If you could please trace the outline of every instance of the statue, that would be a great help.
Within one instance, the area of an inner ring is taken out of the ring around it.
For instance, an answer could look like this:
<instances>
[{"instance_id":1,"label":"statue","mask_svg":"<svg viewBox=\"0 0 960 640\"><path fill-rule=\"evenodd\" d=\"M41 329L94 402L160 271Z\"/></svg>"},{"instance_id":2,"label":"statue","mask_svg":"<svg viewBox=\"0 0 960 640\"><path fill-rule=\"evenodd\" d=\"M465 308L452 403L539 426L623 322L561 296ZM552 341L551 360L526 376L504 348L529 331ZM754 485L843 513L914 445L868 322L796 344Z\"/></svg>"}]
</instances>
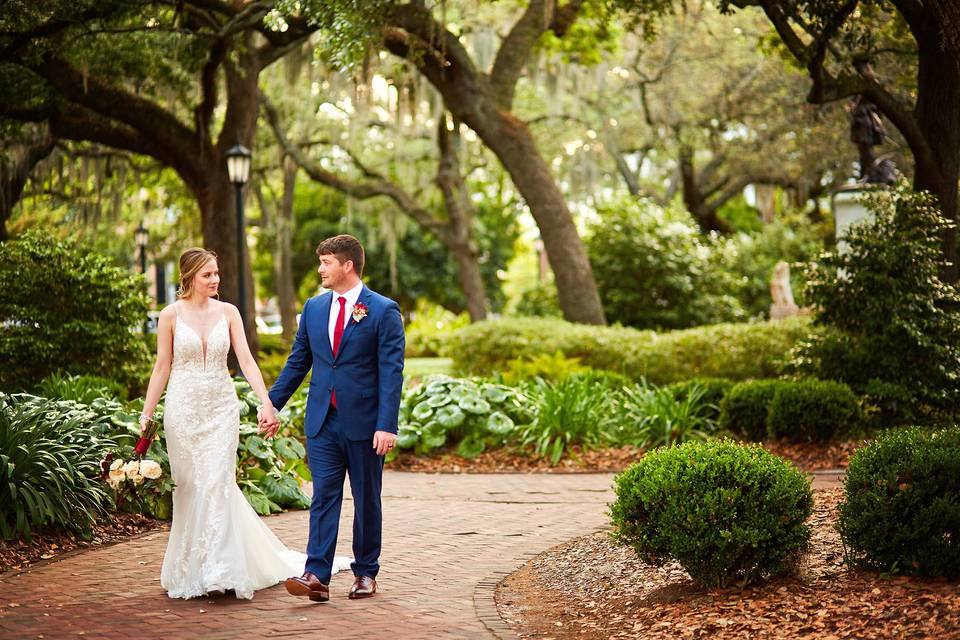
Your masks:
<instances>
[{"instance_id":1,"label":"statue","mask_svg":"<svg viewBox=\"0 0 960 640\"><path fill-rule=\"evenodd\" d=\"M801 312L794 300L790 281L789 266L786 262L781 260L775 265L770 286L772 301L770 308L770 318L776 320L796 315Z\"/></svg>"},{"instance_id":2,"label":"statue","mask_svg":"<svg viewBox=\"0 0 960 640\"><path fill-rule=\"evenodd\" d=\"M851 109L851 141L855 143L859 151L860 173L860 182L892 185L896 180L896 168L892 161L885 158L878 160L873 148L882 144L886 136L886 132L876 105L861 93L854 99ZM875 79L869 61L861 60L854 63L858 73L871 80Z\"/></svg>"}]
</instances>

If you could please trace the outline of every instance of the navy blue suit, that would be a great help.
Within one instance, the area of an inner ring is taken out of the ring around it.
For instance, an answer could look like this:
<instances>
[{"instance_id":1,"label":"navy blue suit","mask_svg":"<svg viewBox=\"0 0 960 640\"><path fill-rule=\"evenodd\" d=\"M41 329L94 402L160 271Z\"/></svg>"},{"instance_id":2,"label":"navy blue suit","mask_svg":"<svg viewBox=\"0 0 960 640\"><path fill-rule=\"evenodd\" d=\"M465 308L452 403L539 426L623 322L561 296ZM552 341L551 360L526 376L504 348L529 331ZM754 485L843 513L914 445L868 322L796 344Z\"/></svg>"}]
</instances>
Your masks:
<instances>
[{"instance_id":1,"label":"navy blue suit","mask_svg":"<svg viewBox=\"0 0 960 640\"><path fill-rule=\"evenodd\" d=\"M336 357L332 352L328 323L335 294L331 292L309 299L304 306L295 340L285 366L269 392L270 400L278 410L282 408L312 368L306 415L307 456L313 482L306 570L312 573L321 581L328 584L335 552L342 500L344 475L349 474L355 509L353 531L354 575L375 577L378 573L382 526L381 495L383 458L377 455L372 443L375 430L397 433L405 344L402 319L397 303L364 287L357 302L367 306L368 314L358 322L349 317ZM336 390L336 408L331 407L331 393Z\"/></svg>"}]
</instances>

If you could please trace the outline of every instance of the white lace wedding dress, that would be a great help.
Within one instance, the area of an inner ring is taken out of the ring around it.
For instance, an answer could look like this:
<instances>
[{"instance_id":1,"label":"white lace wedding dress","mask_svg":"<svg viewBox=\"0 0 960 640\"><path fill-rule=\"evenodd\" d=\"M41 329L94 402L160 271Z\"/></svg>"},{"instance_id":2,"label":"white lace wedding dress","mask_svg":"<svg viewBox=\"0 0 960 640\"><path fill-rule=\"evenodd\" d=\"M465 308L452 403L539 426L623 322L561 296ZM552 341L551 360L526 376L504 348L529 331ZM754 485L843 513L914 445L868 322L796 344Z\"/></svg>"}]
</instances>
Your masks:
<instances>
[{"instance_id":1,"label":"white lace wedding dress","mask_svg":"<svg viewBox=\"0 0 960 640\"><path fill-rule=\"evenodd\" d=\"M239 402L226 364L230 341L226 316L222 317L210 332L205 345L201 336L180 316L177 308L171 375L168 382L163 422L174 484L172 525L161 573L161 584L171 598L192 598L215 591L234 589L237 598L251 599L256 590L271 586L290 576L298 576L303 572L306 556L285 547L248 504L236 482L236 455L239 439ZM349 564L349 559L338 558L334 570Z\"/></svg>"}]
</instances>

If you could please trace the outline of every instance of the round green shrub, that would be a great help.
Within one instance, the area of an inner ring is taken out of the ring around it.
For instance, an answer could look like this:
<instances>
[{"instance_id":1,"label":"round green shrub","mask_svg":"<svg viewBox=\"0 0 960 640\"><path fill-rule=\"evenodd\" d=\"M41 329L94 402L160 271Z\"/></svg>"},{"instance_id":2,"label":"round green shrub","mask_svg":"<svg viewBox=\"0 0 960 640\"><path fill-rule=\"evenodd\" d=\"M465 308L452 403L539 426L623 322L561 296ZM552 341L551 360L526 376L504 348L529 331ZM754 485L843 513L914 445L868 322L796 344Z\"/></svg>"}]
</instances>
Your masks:
<instances>
[{"instance_id":1,"label":"round green shrub","mask_svg":"<svg viewBox=\"0 0 960 640\"><path fill-rule=\"evenodd\" d=\"M809 379L796 382L785 382L779 385L768 409L767 422L767 435L774 439L784 439L795 442L810 441L825 442L845 433L859 425L860 411L857 397L847 385L838 382Z\"/></svg>"},{"instance_id":2,"label":"round green shrub","mask_svg":"<svg viewBox=\"0 0 960 640\"><path fill-rule=\"evenodd\" d=\"M0 243L0 360L0 389L14 391L34 389L44 378L58 370L74 374L108 375L129 388L141 385L149 374L150 356L142 339L141 328L147 314L147 305L142 276L115 266L106 258L71 242L61 241L40 232L29 232L20 238Z\"/></svg>"},{"instance_id":3,"label":"round green shrub","mask_svg":"<svg viewBox=\"0 0 960 640\"><path fill-rule=\"evenodd\" d=\"M616 540L633 547L643 561L658 565L671 560L677 560L695 581L707 587L723 586L735 583L745 585L762 577L786 572L807 547L810 533L804 522L811 513L813 501L809 481L789 463L754 445L740 445L729 440L692 442L651 452L616 478L616 499L611 508Z\"/></svg>"},{"instance_id":4,"label":"round green shrub","mask_svg":"<svg viewBox=\"0 0 960 640\"><path fill-rule=\"evenodd\" d=\"M752 441L760 441L766 438L768 408L782 382L778 380L757 380L739 383L733 386L720 402L719 428L744 436Z\"/></svg>"},{"instance_id":5,"label":"round green shrub","mask_svg":"<svg viewBox=\"0 0 960 640\"><path fill-rule=\"evenodd\" d=\"M930 432L915 428L886 433L852 455L845 479L845 500L840 506L838 529L844 544L848 563L864 568L954 579L960 577L960 428L953 427L939 432Z\"/></svg>"}]
</instances>

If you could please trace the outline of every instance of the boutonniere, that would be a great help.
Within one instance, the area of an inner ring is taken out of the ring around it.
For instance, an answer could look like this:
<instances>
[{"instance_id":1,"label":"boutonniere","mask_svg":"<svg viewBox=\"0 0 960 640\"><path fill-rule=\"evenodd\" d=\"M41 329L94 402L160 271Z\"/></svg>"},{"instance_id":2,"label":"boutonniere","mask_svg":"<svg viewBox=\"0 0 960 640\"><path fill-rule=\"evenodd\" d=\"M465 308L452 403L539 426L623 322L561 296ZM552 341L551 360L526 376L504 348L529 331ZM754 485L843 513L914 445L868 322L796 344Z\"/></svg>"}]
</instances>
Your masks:
<instances>
[{"instance_id":1,"label":"boutonniere","mask_svg":"<svg viewBox=\"0 0 960 640\"><path fill-rule=\"evenodd\" d=\"M362 303L358 303L353 307L352 314L352 318L354 323L358 323L364 318L368 315L368 307Z\"/></svg>"}]
</instances>

